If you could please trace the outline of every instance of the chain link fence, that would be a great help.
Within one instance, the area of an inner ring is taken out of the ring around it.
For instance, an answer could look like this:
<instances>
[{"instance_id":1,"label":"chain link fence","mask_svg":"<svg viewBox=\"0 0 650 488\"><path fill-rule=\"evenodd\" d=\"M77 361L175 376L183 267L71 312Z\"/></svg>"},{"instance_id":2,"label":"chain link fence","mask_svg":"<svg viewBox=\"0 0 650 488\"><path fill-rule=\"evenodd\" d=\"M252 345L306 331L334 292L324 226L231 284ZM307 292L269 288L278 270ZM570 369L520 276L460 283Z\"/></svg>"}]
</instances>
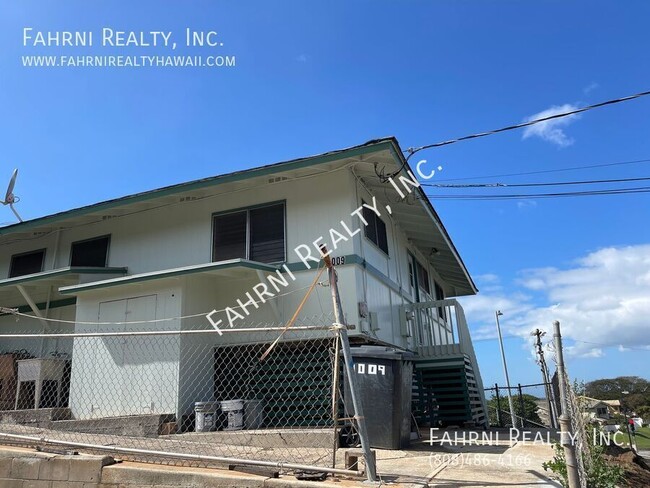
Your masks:
<instances>
[{"instance_id":1,"label":"chain link fence","mask_svg":"<svg viewBox=\"0 0 650 488\"><path fill-rule=\"evenodd\" d=\"M328 468L336 467L338 429L346 415L342 410L341 391L336 333L332 330L333 316L323 315L300 319L289 329L273 324L247 324L236 329L225 329L222 336L212 329L191 328L180 330L148 331L145 326L77 326L74 333L51 328L44 334L3 333L0 349L0 439L36 445L46 443L115 451L120 458L186 465L232 464L239 460Z\"/></svg>"},{"instance_id":2,"label":"chain link fence","mask_svg":"<svg viewBox=\"0 0 650 488\"><path fill-rule=\"evenodd\" d=\"M496 383L493 387L485 388L486 397L490 397L487 403L490 425L494 427L513 427L508 395L512 400L516 423L515 428L540 428L551 427L551 416L549 406L549 398L547 384L543 383L538 384L512 385L510 389L506 386L500 386Z\"/></svg>"}]
</instances>

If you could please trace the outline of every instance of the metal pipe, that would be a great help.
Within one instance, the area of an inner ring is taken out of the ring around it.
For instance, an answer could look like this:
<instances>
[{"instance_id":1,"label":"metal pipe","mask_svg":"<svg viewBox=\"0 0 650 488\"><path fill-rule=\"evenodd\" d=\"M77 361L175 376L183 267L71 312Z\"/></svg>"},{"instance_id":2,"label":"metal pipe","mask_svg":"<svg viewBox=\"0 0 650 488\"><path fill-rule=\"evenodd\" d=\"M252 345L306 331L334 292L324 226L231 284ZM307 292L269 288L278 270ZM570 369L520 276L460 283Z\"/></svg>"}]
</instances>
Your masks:
<instances>
[{"instance_id":1,"label":"metal pipe","mask_svg":"<svg viewBox=\"0 0 650 488\"><path fill-rule=\"evenodd\" d=\"M515 412L513 403L509 377L508 373L506 360L503 343L502 335L500 326L499 317L502 313L499 310L495 311L496 324L497 328L500 347L504 372L508 394L508 400L511 417L512 427L517 429L517 420Z\"/></svg>"},{"instance_id":2,"label":"metal pipe","mask_svg":"<svg viewBox=\"0 0 650 488\"><path fill-rule=\"evenodd\" d=\"M193 460L219 462L233 464L244 464L256 466L275 467L273 468L313 471L319 471L350 476L358 476L358 472L350 470L337 469L325 467L319 467L290 463L254 460L202 455L148 450L142 449L100 445L56 440L43 437L37 437L14 434L0 433L0 437L43 443L111 452L133 454L147 455L159 457L179 458Z\"/></svg>"},{"instance_id":3,"label":"metal pipe","mask_svg":"<svg viewBox=\"0 0 650 488\"><path fill-rule=\"evenodd\" d=\"M354 410L354 417L361 444L365 462L368 481L373 482L377 480L375 461L370 448L366 425L366 420L363 413L363 407L358 398L354 379L355 374L352 357L347 334L347 328L338 290L336 272L330 258L329 254L323 245L321 249L326 267L327 265L335 318L337 327L337 331L340 338L341 346L343 353L343 359L349 385L351 398Z\"/></svg>"},{"instance_id":4,"label":"metal pipe","mask_svg":"<svg viewBox=\"0 0 650 488\"><path fill-rule=\"evenodd\" d=\"M580 488L581 485L578 472L575 448L572 438L571 420L568 411L568 401L566 393L566 388L568 388L563 355L562 342L559 321L554 321L554 338L557 360L557 365L560 388L561 414L559 418L561 439L565 455L569 488Z\"/></svg>"},{"instance_id":5,"label":"metal pipe","mask_svg":"<svg viewBox=\"0 0 650 488\"><path fill-rule=\"evenodd\" d=\"M340 344L340 338L338 334L336 335L335 342L332 389L332 411L333 427L334 431L333 440L332 468L336 468L336 453L338 446L338 441L337 437L338 429L338 400L339 378L339 366Z\"/></svg>"},{"instance_id":6,"label":"metal pipe","mask_svg":"<svg viewBox=\"0 0 650 488\"><path fill-rule=\"evenodd\" d=\"M58 334L0 334L0 339L33 338L47 337L48 338L70 338L105 337L138 336L177 335L208 334L214 334L219 332L214 329L204 329L200 330L187 330L157 331L123 332L108 332L86 333ZM285 327L269 327L267 328L224 329L223 328L222 333L253 332L280 331L285 330ZM295 327L291 329L292 332L299 331L331 331L333 326L305 326L303 327ZM354 328L354 326L348 326L348 328Z\"/></svg>"}]
</instances>

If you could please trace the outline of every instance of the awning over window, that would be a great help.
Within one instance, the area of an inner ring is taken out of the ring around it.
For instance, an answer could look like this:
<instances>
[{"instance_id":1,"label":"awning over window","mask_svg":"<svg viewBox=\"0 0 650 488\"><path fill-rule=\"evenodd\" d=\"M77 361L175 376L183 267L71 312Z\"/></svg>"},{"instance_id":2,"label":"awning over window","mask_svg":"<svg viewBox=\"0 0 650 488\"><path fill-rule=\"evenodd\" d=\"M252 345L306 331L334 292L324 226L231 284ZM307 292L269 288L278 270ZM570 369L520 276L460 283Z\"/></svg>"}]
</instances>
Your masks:
<instances>
[{"instance_id":1,"label":"awning over window","mask_svg":"<svg viewBox=\"0 0 650 488\"><path fill-rule=\"evenodd\" d=\"M10 308L33 308L32 304L36 304L38 309L45 309L48 300L51 304L63 298L59 292L59 288L97 280L97 276L108 277L122 276L127 273L127 268L121 267L65 267L56 269L0 280L0 306Z\"/></svg>"},{"instance_id":2,"label":"awning over window","mask_svg":"<svg viewBox=\"0 0 650 488\"><path fill-rule=\"evenodd\" d=\"M61 287L58 291L65 295L75 295L87 291L120 286L126 286L144 282L163 280L182 276L203 274L231 278L255 277L258 272L276 272L280 267L259 262L242 259L233 259L222 261L188 266L126 276Z\"/></svg>"}]
</instances>

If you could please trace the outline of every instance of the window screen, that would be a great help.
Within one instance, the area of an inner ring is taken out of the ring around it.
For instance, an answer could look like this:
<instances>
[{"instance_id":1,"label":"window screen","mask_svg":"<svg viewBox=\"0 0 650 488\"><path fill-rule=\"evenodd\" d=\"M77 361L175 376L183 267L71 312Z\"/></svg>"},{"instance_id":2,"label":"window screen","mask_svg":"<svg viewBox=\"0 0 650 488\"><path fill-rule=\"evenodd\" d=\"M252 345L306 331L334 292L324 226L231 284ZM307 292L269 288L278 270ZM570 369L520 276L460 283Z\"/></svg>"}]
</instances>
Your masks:
<instances>
[{"instance_id":1,"label":"window screen","mask_svg":"<svg viewBox=\"0 0 650 488\"><path fill-rule=\"evenodd\" d=\"M214 216L213 235L213 261L219 261L239 258L268 263L281 262L285 260L285 207L282 203Z\"/></svg>"},{"instance_id":2,"label":"window screen","mask_svg":"<svg viewBox=\"0 0 650 488\"><path fill-rule=\"evenodd\" d=\"M220 261L239 258L246 258L247 254L246 250L247 246L247 212L243 211L216 216L214 218L213 261Z\"/></svg>"},{"instance_id":3,"label":"window screen","mask_svg":"<svg viewBox=\"0 0 650 488\"><path fill-rule=\"evenodd\" d=\"M43 267L45 253L45 249L22 254L12 256L10 267L9 278L31 274L41 272Z\"/></svg>"},{"instance_id":4,"label":"window screen","mask_svg":"<svg viewBox=\"0 0 650 488\"><path fill-rule=\"evenodd\" d=\"M376 213L367 207L363 207L362 214L364 220L369 223L365 227L365 236L381 249L384 253L388 254L388 246L386 226L384 222L378 217Z\"/></svg>"},{"instance_id":5,"label":"window screen","mask_svg":"<svg viewBox=\"0 0 650 488\"><path fill-rule=\"evenodd\" d=\"M110 239L109 235L102 237L76 242L72 244L71 253L71 266L105 267L107 264L108 251Z\"/></svg>"},{"instance_id":6,"label":"window screen","mask_svg":"<svg viewBox=\"0 0 650 488\"><path fill-rule=\"evenodd\" d=\"M284 233L284 204L277 205L250 210L249 214L250 222L250 259L256 261L268 263L284 261L285 254Z\"/></svg>"},{"instance_id":7,"label":"window screen","mask_svg":"<svg viewBox=\"0 0 650 488\"><path fill-rule=\"evenodd\" d=\"M425 291L428 294L430 294L430 285L429 276L427 271L418 261L417 266L418 284L420 289Z\"/></svg>"},{"instance_id":8,"label":"window screen","mask_svg":"<svg viewBox=\"0 0 650 488\"><path fill-rule=\"evenodd\" d=\"M438 283L434 281L435 297L436 300L445 300L444 291L442 288ZM443 307L438 307L438 313L439 317L444 318L445 318L445 314L444 309Z\"/></svg>"}]
</instances>

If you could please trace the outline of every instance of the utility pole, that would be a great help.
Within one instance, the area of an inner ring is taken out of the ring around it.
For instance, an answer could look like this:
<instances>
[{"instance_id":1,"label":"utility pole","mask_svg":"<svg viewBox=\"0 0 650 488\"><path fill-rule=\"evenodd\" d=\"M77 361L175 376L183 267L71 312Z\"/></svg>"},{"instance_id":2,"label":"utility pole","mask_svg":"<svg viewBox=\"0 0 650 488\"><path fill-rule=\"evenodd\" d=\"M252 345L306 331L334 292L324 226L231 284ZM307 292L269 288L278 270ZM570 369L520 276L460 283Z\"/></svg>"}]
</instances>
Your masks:
<instances>
[{"instance_id":1,"label":"utility pole","mask_svg":"<svg viewBox=\"0 0 650 488\"><path fill-rule=\"evenodd\" d=\"M545 393L546 395L551 428L556 429L558 428L557 419L557 414L555 406L555 402L553 398L554 394L550 382L549 374L543 351L541 339L546 333L539 329L537 329L530 334L536 337L536 341L537 353L545 387Z\"/></svg>"},{"instance_id":2,"label":"utility pole","mask_svg":"<svg viewBox=\"0 0 650 488\"><path fill-rule=\"evenodd\" d=\"M512 395L507 367L506 359L504 349L502 336L499 319L503 314L499 309L495 313L496 323L501 353L504 372L508 394L508 400L511 417L512 427L516 429L518 425L513 402Z\"/></svg>"},{"instance_id":3,"label":"utility pole","mask_svg":"<svg viewBox=\"0 0 650 488\"><path fill-rule=\"evenodd\" d=\"M366 473L369 482L374 482L377 480L375 460L371 451L367 432L366 421L363 412L363 408L356 391L355 378L356 374L353 363L347 332L347 326L343 312L338 289L337 280L337 275L328 252L325 246L321 246L320 248L324 262L328 270L329 281L332 298L335 321L335 329L340 340L340 344L343 354L343 361L349 385L350 394L354 411L354 419L359 436L365 461Z\"/></svg>"},{"instance_id":4,"label":"utility pole","mask_svg":"<svg viewBox=\"0 0 650 488\"><path fill-rule=\"evenodd\" d=\"M561 410L561 414L559 418L561 439L561 443L564 448L567 470L568 488L580 488L581 485L578 472L575 446L572 438L571 419L569 415L568 400L566 393L569 386L567 383L567 377L565 369L559 321L554 321L554 338L557 360L557 367L559 383Z\"/></svg>"}]
</instances>

